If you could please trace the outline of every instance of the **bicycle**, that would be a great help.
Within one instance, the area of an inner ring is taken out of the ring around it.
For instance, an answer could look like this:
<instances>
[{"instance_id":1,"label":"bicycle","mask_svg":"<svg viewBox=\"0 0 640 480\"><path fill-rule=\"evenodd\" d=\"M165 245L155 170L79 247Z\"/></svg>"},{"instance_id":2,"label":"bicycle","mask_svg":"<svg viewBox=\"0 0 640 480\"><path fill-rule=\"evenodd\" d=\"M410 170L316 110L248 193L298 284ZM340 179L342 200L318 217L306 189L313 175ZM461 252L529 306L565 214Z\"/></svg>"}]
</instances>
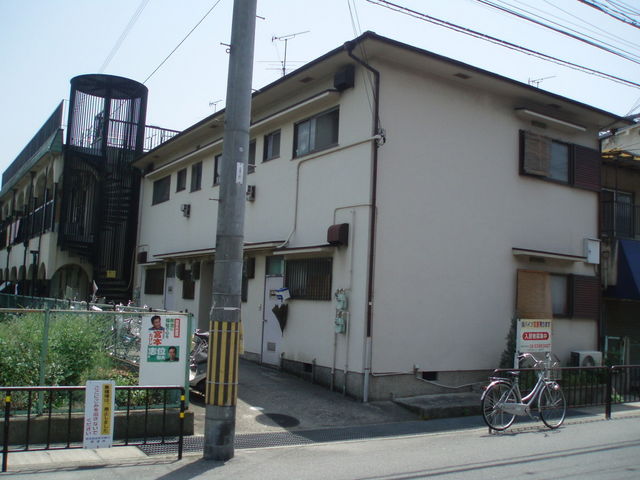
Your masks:
<instances>
[{"instance_id":1,"label":"bicycle","mask_svg":"<svg viewBox=\"0 0 640 480\"><path fill-rule=\"evenodd\" d=\"M556 381L549 378L549 370L559 366L559 362L547 353L544 360L539 360L530 353L525 353L519 356L520 360L533 359L534 363L533 367L536 371L537 381L533 388L526 396L522 397L519 385L519 371L505 372L511 377L490 377L490 383L486 388L481 398L481 407L483 418L490 430L500 431L505 430L511 426L517 416L528 416L535 419L536 417L531 413L532 407L537 398L538 414L543 423L548 427L552 429L558 428L563 422L566 414L566 401L560 385Z\"/></svg>"}]
</instances>

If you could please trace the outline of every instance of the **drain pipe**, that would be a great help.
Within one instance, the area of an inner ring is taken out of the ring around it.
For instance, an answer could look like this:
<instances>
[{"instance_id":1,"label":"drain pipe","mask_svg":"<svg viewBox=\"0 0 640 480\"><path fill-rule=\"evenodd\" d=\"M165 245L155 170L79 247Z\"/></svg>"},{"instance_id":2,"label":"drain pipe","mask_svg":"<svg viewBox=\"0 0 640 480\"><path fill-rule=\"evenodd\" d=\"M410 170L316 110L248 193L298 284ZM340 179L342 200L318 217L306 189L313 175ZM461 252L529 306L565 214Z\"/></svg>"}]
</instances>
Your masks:
<instances>
[{"instance_id":1,"label":"drain pipe","mask_svg":"<svg viewBox=\"0 0 640 480\"><path fill-rule=\"evenodd\" d=\"M377 209L377 186L378 152L380 145L384 143L384 135L381 140L375 142L372 146L372 153L371 194L369 245L367 291L366 333L364 341L364 361L363 402L368 402L372 355L371 354L372 324L374 267L375 254L374 256ZM384 133L380 127L379 109L380 105L380 72L364 61L353 54L356 45L355 41L345 42L344 47L347 52L348 56L373 74L374 80L374 90L373 95L374 115L372 129L372 136Z\"/></svg>"}]
</instances>

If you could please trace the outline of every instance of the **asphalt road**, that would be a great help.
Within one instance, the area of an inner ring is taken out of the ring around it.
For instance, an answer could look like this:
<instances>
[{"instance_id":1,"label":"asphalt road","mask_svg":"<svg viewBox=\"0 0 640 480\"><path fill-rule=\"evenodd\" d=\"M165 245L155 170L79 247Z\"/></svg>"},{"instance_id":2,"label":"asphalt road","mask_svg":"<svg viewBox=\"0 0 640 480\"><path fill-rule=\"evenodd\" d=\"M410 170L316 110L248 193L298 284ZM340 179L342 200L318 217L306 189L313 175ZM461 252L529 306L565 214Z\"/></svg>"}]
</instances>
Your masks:
<instances>
[{"instance_id":1,"label":"asphalt road","mask_svg":"<svg viewBox=\"0 0 640 480\"><path fill-rule=\"evenodd\" d=\"M11 474L11 479L50 480L66 479L127 480L165 479L180 480L205 479L259 479L263 480L306 479L410 480L427 478L448 479L525 479L636 480L640 477L640 415L606 421L600 417L588 417L554 431L532 424L510 430L503 434L489 434L486 428L343 442L319 443L310 445L235 451L235 458L224 464L205 461L198 455L186 456L181 462L171 458L154 458L88 469L74 468L15 473Z\"/></svg>"}]
</instances>

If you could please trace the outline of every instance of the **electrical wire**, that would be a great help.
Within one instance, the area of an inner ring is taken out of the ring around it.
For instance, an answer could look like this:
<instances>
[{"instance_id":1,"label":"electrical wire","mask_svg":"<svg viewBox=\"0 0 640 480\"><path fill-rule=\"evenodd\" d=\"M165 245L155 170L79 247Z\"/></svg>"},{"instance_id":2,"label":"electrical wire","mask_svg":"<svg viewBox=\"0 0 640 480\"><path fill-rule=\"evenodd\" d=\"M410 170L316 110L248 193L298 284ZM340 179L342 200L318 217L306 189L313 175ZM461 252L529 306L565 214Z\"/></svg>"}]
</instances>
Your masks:
<instances>
[{"instance_id":1,"label":"electrical wire","mask_svg":"<svg viewBox=\"0 0 640 480\"><path fill-rule=\"evenodd\" d=\"M583 0L578 0L579 2L589 6L604 13L609 16L623 22L636 28L640 28L640 24L636 21L631 18L627 15L620 12L614 9L611 9L595 1Z\"/></svg>"},{"instance_id":2,"label":"electrical wire","mask_svg":"<svg viewBox=\"0 0 640 480\"><path fill-rule=\"evenodd\" d=\"M99 70L99 73L103 73L106 69L109 64L120 48L126 37L133 27L150 0L142 0L136 10L132 15L129 21L115 43L109 54L108 54Z\"/></svg>"},{"instance_id":3,"label":"electrical wire","mask_svg":"<svg viewBox=\"0 0 640 480\"><path fill-rule=\"evenodd\" d=\"M497 4L488 0L474 0L477 2L521 19L535 24L551 30L555 32L612 54L620 57L637 64L640 64L640 55L637 55L604 42L598 43L594 37L587 36L587 38L581 37L577 31L573 29L563 30L534 19L528 16ZM620 52L614 50L603 45L610 47L619 48ZM550 22L556 25L562 26L556 22ZM501 2L507 5L512 6L505 2ZM532 13L524 10L527 13Z\"/></svg>"},{"instance_id":4,"label":"electrical wire","mask_svg":"<svg viewBox=\"0 0 640 480\"><path fill-rule=\"evenodd\" d=\"M571 62L554 57L492 36L436 18L394 3L384 0L365 0L369 3L424 21L456 31L506 48L554 63L568 67L578 71L610 80L630 87L640 88L640 84L635 82Z\"/></svg>"},{"instance_id":5,"label":"electrical wire","mask_svg":"<svg viewBox=\"0 0 640 480\"><path fill-rule=\"evenodd\" d=\"M628 46L634 48L640 48L640 44L635 43L631 42L626 39L585 20L562 8L548 0L542 0L551 7L559 10L568 16L574 18L582 24L584 24L594 28L592 29L586 29L591 32L596 33L595 30L599 32L599 34L627 45ZM578 26L578 24L574 22L567 22L573 25ZM558 17L548 12L548 13L556 18L560 18ZM565 21L569 20L563 19ZM532 8L536 7L529 7Z\"/></svg>"},{"instance_id":6,"label":"electrical wire","mask_svg":"<svg viewBox=\"0 0 640 480\"><path fill-rule=\"evenodd\" d=\"M206 18L215 8L222 0L217 0L213 5L177 45L153 71L142 83L145 84L164 64L178 49L196 29Z\"/></svg>"}]
</instances>

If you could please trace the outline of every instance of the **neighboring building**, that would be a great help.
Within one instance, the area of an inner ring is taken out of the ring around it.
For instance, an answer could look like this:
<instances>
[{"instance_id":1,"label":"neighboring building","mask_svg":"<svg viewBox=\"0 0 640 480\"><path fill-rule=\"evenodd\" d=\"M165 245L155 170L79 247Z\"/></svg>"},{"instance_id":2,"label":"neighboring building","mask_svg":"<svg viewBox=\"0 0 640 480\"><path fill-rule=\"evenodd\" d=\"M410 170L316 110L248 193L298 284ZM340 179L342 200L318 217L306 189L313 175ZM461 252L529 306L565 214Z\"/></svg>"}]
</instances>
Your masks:
<instances>
[{"instance_id":1,"label":"neighboring building","mask_svg":"<svg viewBox=\"0 0 640 480\"><path fill-rule=\"evenodd\" d=\"M640 123L616 130L616 131L602 140L603 168L601 203L602 266L603 292L603 334L605 342L604 347L612 363L640 364L640 325L638 321L640 314L640 207L638 203L640 196Z\"/></svg>"},{"instance_id":2,"label":"neighboring building","mask_svg":"<svg viewBox=\"0 0 640 480\"><path fill-rule=\"evenodd\" d=\"M113 301L126 301L131 298L133 254L135 243L140 175L130 164L145 151L178 133L145 126L147 88L138 82L120 77L96 74L78 76L71 80L71 93L65 144L63 140L63 102L59 105L31 141L3 174L0 196L1 207L0 244L0 277L6 292L28 295L85 300L91 296L93 281L98 285L98 295Z\"/></svg>"},{"instance_id":3,"label":"neighboring building","mask_svg":"<svg viewBox=\"0 0 640 480\"><path fill-rule=\"evenodd\" d=\"M368 32L253 94L245 229L243 311L245 356L262 362L313 374L316 379L364 400L439 391L436 384L457 385L479 379L477 370L497 367L513 317L553 319L553 349L566 362L574 350L599 350L598 200L600 188L599 130L625 119L577 102ZM135 162L143 172L135 283L143 302L153 307L193 311L201 329L209 326L224 117L224 110L199 122ZM282 286L289 288L288 312L278 308Z\"/></svg>"}]
</instances>

